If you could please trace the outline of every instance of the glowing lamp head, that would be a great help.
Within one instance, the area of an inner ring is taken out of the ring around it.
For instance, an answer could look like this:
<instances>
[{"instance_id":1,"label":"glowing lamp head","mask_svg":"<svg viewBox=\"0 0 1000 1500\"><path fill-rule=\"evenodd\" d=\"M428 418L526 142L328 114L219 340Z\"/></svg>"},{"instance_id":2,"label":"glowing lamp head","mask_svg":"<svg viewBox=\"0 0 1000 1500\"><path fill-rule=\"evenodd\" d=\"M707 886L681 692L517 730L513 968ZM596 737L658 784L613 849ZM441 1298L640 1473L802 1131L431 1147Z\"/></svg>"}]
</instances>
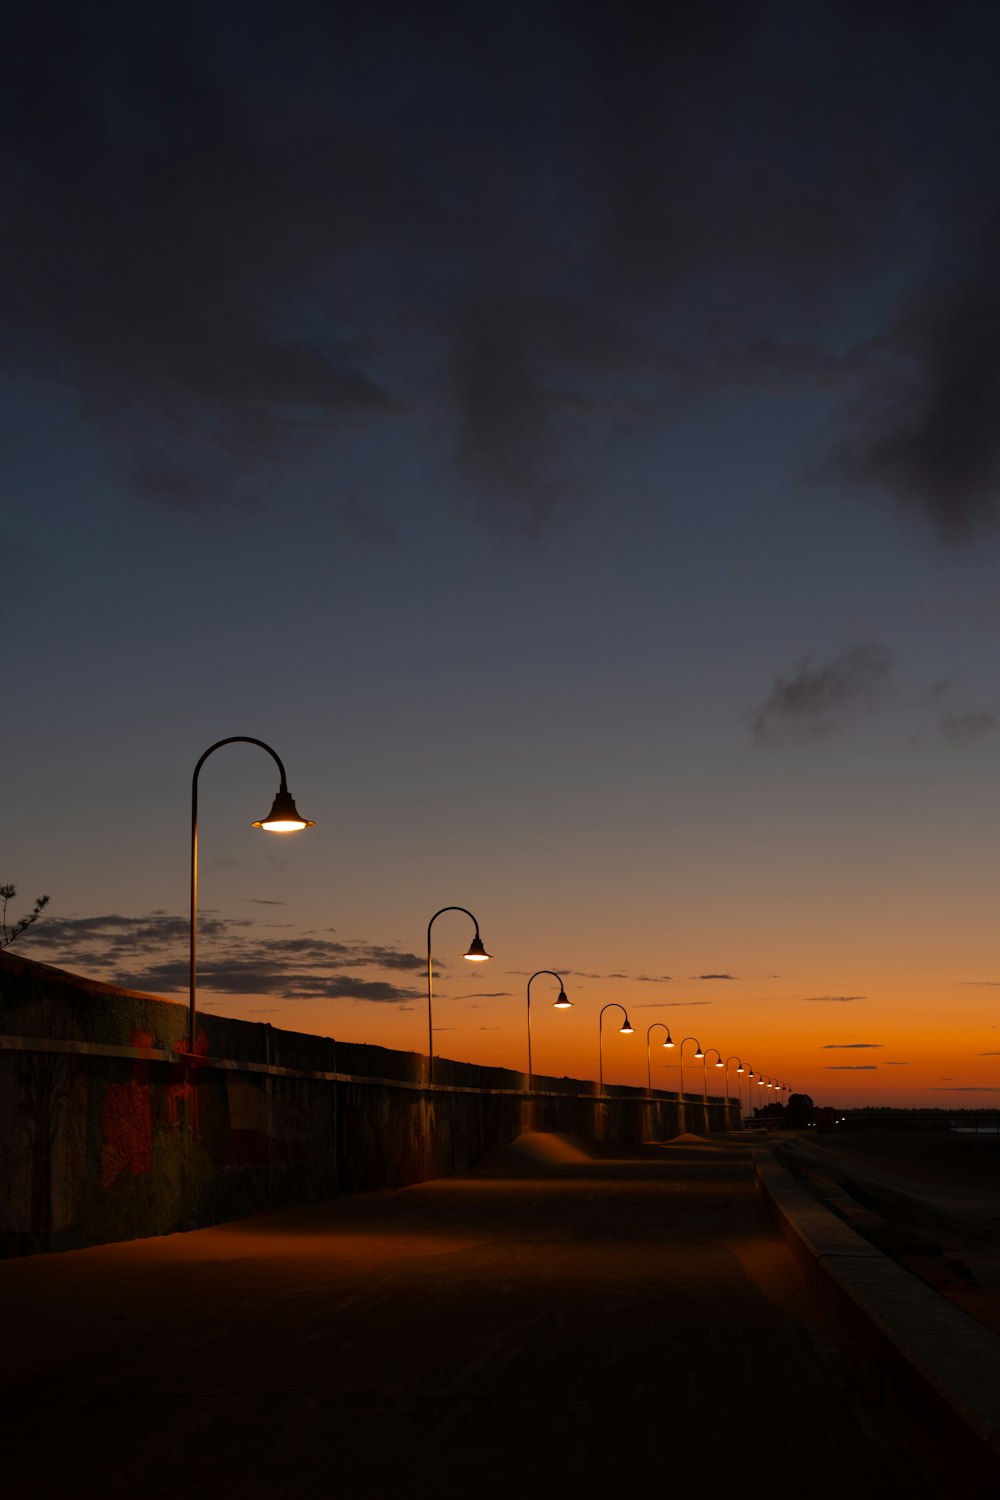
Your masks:
<instances>
[{"instance_id":1,"label":"glowing lamp head","mask_svg":"<svg viewBox=\"0 0 1000 1500\"><path fill-rule=\"evenodd\" d=\"M694 1055L698 1059L703 1059L705 1055L699 1045Z\"/></svg>"},{"instance_id":2,"label":"glowing lamp head","mask_svg":"<svg viewBox=\"0 0 1000 1500\"><path fill-rule=\"evenodd\" d=\"M491 956L486 952L478 931L472 940L469 949L464 956L467 960L474 961L487 961Z\"/></svg>"},{"instance_id":3,"label":"glowing lamp head","mask_svg":"<svg viewBox=\"0 0 1000 1500\"><path fill-rule=\"evenodd\" d=\"M723 1061L720 1059L716 1062L715 1066L720 1069L724 1067Z\"/></svg>"},{"instance_id":4,"label":"glowing lamp head","mask_svg":"<svg viewBox=\"0 0 1000 1500\"><path fill-rule=\"evenodd\" d=\"M626 1014L623 1024L619 1029L620 1034L631 1035L634 1030Z\"/></svg>"},{"instance_id":5,"label":"glowing lamp head","mask_svg":"<svg viewBox=\"0 0 1000 1500\"><path fill-rule=\"evenodd\" d=\"M561 988L558 998L553 1004L555 1008L562 1009L571 1008L572 1004L566 995L564 989Z\"/></svg>"},{"instance_id":6,"label":"glowing lamp head","mask_svg":"<svg viewBox=\"0 0 1000 1500\"><path fill-rule=\"evenodd\" d=\"M665 1048L673 1048L675 1045L668 1030L667 1036L662 1045Z\"/></svg>"},{"instance_id":7,"label":"glowing lamp head","mask_svg":"<svg viewBox=\"0 0 1000 1500\"><path fill-rule=\"evenodd\" d=\"M745 1070L741 1063L736 1070L738 1074L742 1074Z\"/></svg>"},{"instance_id":8,"label":"glowing lamp head","mask_svg":"<svg viewBox=\"0 0 1000 1500\"><path fill-rule=\"evenodd\" d=\"M267 831L283 833L302 830L316 825L314 821L303 819L298 812L291 794L283 789L277 793L271 810L265 819L255 821L251 826Z\"/></svg>"}]
</instances>

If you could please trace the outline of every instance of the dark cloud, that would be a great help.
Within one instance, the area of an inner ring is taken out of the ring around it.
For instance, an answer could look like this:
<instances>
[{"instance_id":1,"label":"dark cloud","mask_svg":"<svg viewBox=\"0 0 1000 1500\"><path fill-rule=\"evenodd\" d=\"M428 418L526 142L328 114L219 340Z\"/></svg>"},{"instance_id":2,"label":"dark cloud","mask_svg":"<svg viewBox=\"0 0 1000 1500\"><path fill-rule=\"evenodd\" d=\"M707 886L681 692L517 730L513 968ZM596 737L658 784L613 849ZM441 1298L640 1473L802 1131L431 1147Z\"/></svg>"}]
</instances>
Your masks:
<instances>
[{"instance_id":1,"label":"dark cloud","mask_svg":"<svg viewBox=\"0 0 1000 1500\"><path fill-rule=\"evenodd\" d=\"M1000 522L1000 428L995 417L1000 406L1000 295L995 271L1000 250L1000 221L995 212L989 224L959 224L965 238L949 247L951 262L939 270L940 284L912 293L880 339L878 368L867 381L855 423L855 432L840 452L840 469L849 479L883 489L903 508L922 517L945 542L955 543L969 540Z\"/></svg>"},{"instance_id":2,"label":"dark cloud","mask_svg":"<svg viewBox=\"0 0 1000 1500\"><path fill-rule=\"evenodd\" d=\"M849 1044L823 1044L823 1050L836 1050L881 1048L884 1044L862 1043L851 1043Z\"/></svg>"},{"instance_id":3,"label":"dark cloud","mask_svg":"<svg viewBox=\"0 0 1000 1500\"><path fill-rule=\"evenodd\" d=\"M694 977L700 980L706 981L723 980L735 980L739 977L726 973L706 973Z\"/></svg>"},{"instance_id":4,"label":"dark cloud","mask_svg":"<svg viewBox=\"0 0 1000 1500\"><path fill-rule=\"evenodd\" d=\"M473 293L460 305L455 319L452 376L457 416L456 454L459 470L516 505L509 513L519 528L535 533L548 523L557 504L581 485L582 473L574 474L566 455L576 454L585 462L595 421L606 420L615 408L602 409L587 392L586 378L595 374L616 375L650 366L654 353L647 337L634 336L604 319L590 304L496 288Z\"/></svg>"},{"instance_id":5,"label":"dark cloud","mask_svg":"<svg viewBox=\"0 0 1000 1500\"><path fill-rule=\"evenodd\" d=\"M802 997L805 1003L851 1003L868 998L862 995L821 995L819 996Z\"/></svg>"},{"instance_id":6,"label":"dark cloud","mask_svg":"<svg viewBox=\"0 0 1000 1500\"><path fill-rule=\"evenodd\" d=\"M17 11L0 64L8 166L0 284L7 369L18 377L57 383L112 446L137 496L195 516L207 507L249 517L268 507L284 472L350 441L377 444L433 400L433 443L452 446L466 485L488 498L488 516L535 532L582 500L604 449L645 418L663 427L682 399L732 382L746 389L805 388L861 380L866 395L838 463L853 481L885 488L956 535L993 516L996 298L992 291L993 242L954 211L963 173L993 185L981 116L992 100L994 21L958 1L931 27L924 7L890 7L891 27L844 3L797 15L759 0L722 0L710 6L619 5L611 27L602 8L554 0L525 19L519 8L376 6L260 5L94 7L59 0ZM395 548L393 528L360 502L330 495L333 518L364 543ZM939 259L962 270L950 280L919 251L940 229L977 254ZM883 284L917 283L899 313L885 315Z\"/></svg>"},{"instance_id":7,"label":"dark cloud","mask_svg":"<svg viewBox=\"0 0 1000 1500\"><path fill-rule=\"evenodd\" d=\"M938 727L944 738L955 744L968 744L982 739L993 733L997 726L997 716L989 711L981 710L943 716L938 723Z\"/></svg>"},{"instance_id":8,"label":"dark cloud","mask_svg":"<svg viewBox=\"0 0 1000 1500\"><path fill-rule=\"evenodd\" d=\"M352 999L383 1003L418 997L423 990L328 971L362 967L423 973L426 959L377 944L336 942L312 937L282 938L257 936L252 919L222 919L207 915L199 919L199 986L202 991L241 995L260 994L290 999ZM33 955L49 962L79 967L125 987L172 995L187 989L189 920L156 912L146 917L110 916L54 919L46 923L31 946Z\"/></svg>"},{"instance_id":9,"label":"dark cloud","mask_svg":"<svg viewBox=\"0 0 1000 1500\"><path fill-rule=\"evenodd\" d=\"M1 256L7 363L76 391L86 417L114 441L134 492L155 503L191 509L206 503L252 513L263 505L257 473L298 455L314 424L380 422L401 410L401 401L365 368L365 354L335 333L338 301L329 271L348 247L356 246L401 198L398 172L364 126L315 114L318 61L304 67L295 98L286 44L274 48L272 73L265 83L261 71L275 17L264 15L240 33L243 67L235 68L222 13L212 18L157 5L96 20L87 6L64 2L43 21L22 11L4 77L8 121L17 120L18 153L6 180L11 213ZM282 109L250 107L251 79L284 94ZM298 31L307 47L317 27L301 16Z\"/></svg>"},{"instance_id":10,"label":"dark cloud","mask_svg":"<svg viewBox=\"0 0 1000 1500\"><path fill-rule=\"evenodd\" d=\"M753 736L761 743L797 742L826 737L840 730L856 718L879 707L890 691L892 671L889 655L883 647L873 642L848 647L824 662L815 662L812 657L803 658L792 670L777 677L767 697L752 714Z\"/></svg>"},{"instance_id":11,"label":"dark cloud","mask_svg":"<svg viewBox=\"0 0 1000 1500\"><path fill-rule=\"evenodd\" d=\"M977 1055L984 1056L1000 1056L1000 1051L990 1051L986 1052L983 1052Z\"/></svg>"},{"instance_id":12,"label":"dark cloud","mask_svg":"<svg viewBox=\"0 0 1000 1500\"><path fill-rule=\"evenodd\" d=\"M634 977L637 982L642 982L659 983L672 982L671 976L667 975L656 976L636 975Z\"/></svg>"},{"instance_id":13,"label":"dark cloud","mask_svg":"<svg viewBox=\"0 0 1000 1500\"><path fill-rule=\"evenodd\" d=\"M877 1070L877 1065L871 1064L869 1065L825 1065L827 1070L846 1071L873 1071Z\"/></svg>"}]
</instances>

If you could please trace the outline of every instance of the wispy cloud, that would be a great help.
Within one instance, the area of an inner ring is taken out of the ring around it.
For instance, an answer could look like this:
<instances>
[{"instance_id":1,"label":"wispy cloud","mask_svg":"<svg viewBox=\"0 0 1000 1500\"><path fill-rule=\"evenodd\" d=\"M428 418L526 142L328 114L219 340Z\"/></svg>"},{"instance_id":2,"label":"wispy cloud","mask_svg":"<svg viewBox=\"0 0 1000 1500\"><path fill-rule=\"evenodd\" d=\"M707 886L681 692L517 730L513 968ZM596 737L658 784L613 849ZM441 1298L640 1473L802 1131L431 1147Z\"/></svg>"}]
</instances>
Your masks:
<instances>
[{"instance_id":1,"label":"wispy cloud","mask_svg":"<svg viewBox=\"0 0 1000 1500\"><path fill-rule=\"evenodd\" d=\"M881 706L891 690L892 668L888 651L878 643L869 642L850 646L823 662L816 662L812 656L803 657L792 669L776 678L768 695L752 714L752 732L760 743L793 743L823 738L835 734L857 718Z\"/></svg>"},{"instance_id":2,"label":"wispy cloud","mask_svg":"<svg viewBox=\"0 0 1000 1500\"><path fill-rule=\"evenodd\" d=\"M260 936L252 918L224 919L207 914L199 920L199 980L202 991L238 995L269 995L289 999L351 999L382 1004L419 996L422 991L384 980L358 977L343 970L370 968L406 973L422 973L427 966L425 958L377 943L334 941L313 936L292 937ZM32 955L49 962L81 968L124 987L162 994L182 993L187 987L189 919L156 911L144 917L126 917L116 914L83 918L55 918L45 924L31 944Z\"/></svg>"},{"instance_id":3,"label":"wispy cloud","mask_svg":"<svg viewBox=\"0 0 1000 1500\"><path fill-rule=\"evenodd\" d=\"M463 1000L487 998L504 998L509 997L513 992L505 991L500 991L496 992L473 992L466 994L448 996L448 998L456 1000Z\"/></svg>"},{"instance_id":4,"label":"wispy cloud","mask_svg":"<svg viewBox=\"0 0 1000 1500\"><path fill-rule=\"evenodd\" d=\"M706 973L695 976L698 980L707 981L715 981L719 980L730 981L738 979L738 976L727 973L718 972L720 973Z\"/></svg>"},{"instance_id":5,"label":"wispy cloud","mask_svg":"<svg viewBox=\"0 0 1000 1500\"><path fill-rule=\"evenodd\" d=\"M838 1044L823 1044L823 1050L836 1050L840 1049L844 1050L855 1049L880 1048L885 1044L880 1044L864 1042L854 1042L856 1043Z\"/></svg>"},{"instance_id":6,"label":"wispy cloud","mask_svg":"<svg viewBox=\"0 0 1000 1500\"><path fill-rule=\"evenodd\" d=\"M827 1070L844 1071L873 1071L877 1070L877 1065L872 1064L866 1065L825 1065Z\"/></svg>"},{"instance_id":7,"label":"wispy cloud","mask_svg":"<svg viewBox=\"0 0 1000 1500\"><path fill-rule=\"evenodd\" d=\"M646 1008L659 1009L679 1008L684 1009L697 1007L710 1006L716 1002L706 1000L672 1000L670 1001L646 1002L633 1002L631 1008L635 1010Z\"/></svg>"},{"instance_id":8,"label":"wispy cloud","mask_svg":"<svg viewBox=\"0 0 1000 1500\"><path fill-rule=\"evenodd\" d=\"M1000 1086L970 1086L952 1085L946 1088L939 1086L930 1086L931 1091L957 1092L970 1093L1000 1093Z\"/></svg>"},{"instance_id":9,"label":"wispy cloud","mask_svg":"<svg viewBox=\"0 0 1000 1500\"><path fill-rule=\"evenodd\" d=\"M938 728L945 739L956 745L964 745L983 740L996 730L998 721L996 714L990 711L981 710L944 716L938 722Z\"/></svg>"},{"instance_id":10,"label":"wispy cloud","mask_svg":"<svg viewBox=\"0 0 1000 1500\"><path fill-rule=\"evenodd\" d=\"M821 995L804 997L803 998L804 1003L841 1003L839 1004L851 1003L868 998L863 995Z\"/></svg>"}]
</instances>

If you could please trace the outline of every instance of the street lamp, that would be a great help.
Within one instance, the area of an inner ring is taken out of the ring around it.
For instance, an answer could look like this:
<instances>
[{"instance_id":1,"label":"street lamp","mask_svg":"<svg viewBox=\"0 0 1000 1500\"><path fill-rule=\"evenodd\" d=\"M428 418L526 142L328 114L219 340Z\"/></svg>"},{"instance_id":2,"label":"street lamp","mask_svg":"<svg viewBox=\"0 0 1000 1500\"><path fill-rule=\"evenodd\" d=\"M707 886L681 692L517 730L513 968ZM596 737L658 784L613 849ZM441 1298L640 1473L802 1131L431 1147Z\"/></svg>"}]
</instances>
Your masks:
<instances>
[{"instance_id":1,"label":"street lamp","mask_svg":"<svg viewBox=\"0 0 1000 1500\"><path fill-rule=\"evenodd\" d=\"M634 1033L624 1006L611 1001L602 1008L599 1017L599 1095L603 1095L603 1015L608 1008L616 1008L621 1010L624 1018L623 1023L619 1029L620 1034L629 1035Z\"/></svg>"},{"instance_id":2,"label":"street lamp","mask_svg":"<svg viewBox=\"0 0 1000 1500\"><path fill-rule=\"evenodd\" d=\"M428 1083L433 1085L434 1062L432 1012L432 968L431 931L434 921L446 911L460 911L471 918L476 932L464 956L467 960L476 962L488 960L491 956L486 951L481 940L477 919L468 909L458 906L446 906L435 913L427 924L427 993L429 1056Z\"/></svg>"},{"instance_id":3,"label":"street lamp","mask_svg":"<svg viewBox=\"0 0 1000 1500\"><path fill-rule=\"evenodd\" d=\"M695 1037L690 1036L682 1039L679 1051L680 1091L680 1098L683 1103L684 1097L683 1056L683 1048L686 1041L695 1041L696 1047L695 1058L699 1059L704 1057L700 1044Z\"/></svg>"},{"instance_id":4,"label":"street lamp","mask_svg":"<svg viewBox=\"0 0 1000 1500\"><path fill-rule=\"evenodd\" d=\"M650 1039L652 1031L659 1027L665 1030L667 1034L662 1046L666 1048L673 1048L674 1044L668 1027L663 1023L654 1023L647 1028L647 1092L650 1096L652 1092L651 1081Z\"/></svg>"},{"instance_id":5,"label":"street lamp","mask_svg":"<svg viewBox=\"0 0 1000 1500\"><path fill-rule=\"evenodd\" d=\"M235 736L223 739L210 746L200 757L193 772L192 791L190 888L189 987L188 1051L193 1057L195 1050L196 1022L196 933L198 866L198 778L202 766L209 755L225 745L238 742L254 744L266 751L274 760L279 770L280 784L271 809L266 818L255 821L251 826L271 832L282 833L298 831L314 826L314 820L302 819L288 790L286 774L282 761L273 748L262 741L251 737Z\"/></svg>"},{"instance_id":6,"label":"street lamp","mask_svg":"<svg viewBox=\"0 0 1000 1500\"><path fill-rule=\"evenodd\" d=\"M721 1057L721 1052L716 1048L709 1048L705 1054L703 1060L703 1103L707 1108L707 1058L709 1053L715 1051L717 1060L715 1064L716 1068L723 1068L723 1063Z\"/></svg>"},{"instance_id":7,"label":"street lamp","mask_svg":"<svg viewBox=\"0 0 1000 1500\"><path fill-rule=\"evenodd\" d=\"M562 1009L571 1008L572 1004L566 995L562 977L554 971L548 970L542 970L535 973L527 980L527 1028L528 1050L528 1076L527 1091L531 1093L532 1081L532 1046L531 1023L531 985L534 979L543 974L548 974L557 979L560 985L560 991L558 997L553 1003L553 1008Z\"/></svg>"}]
</instances>

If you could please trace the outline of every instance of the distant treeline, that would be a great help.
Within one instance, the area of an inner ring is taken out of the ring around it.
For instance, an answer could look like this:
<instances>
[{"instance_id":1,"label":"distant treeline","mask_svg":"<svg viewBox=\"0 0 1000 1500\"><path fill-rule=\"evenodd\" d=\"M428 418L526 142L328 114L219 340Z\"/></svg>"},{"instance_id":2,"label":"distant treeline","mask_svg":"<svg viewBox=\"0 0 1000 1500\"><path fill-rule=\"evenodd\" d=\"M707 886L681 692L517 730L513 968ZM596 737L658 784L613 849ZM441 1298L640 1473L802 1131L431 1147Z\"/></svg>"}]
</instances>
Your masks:
<instances>
[{"instance_id":1,"label":"distant treeline","mask_svg":"<svg viewBox=\"0 0 1000 1500\"><path fill-rule=\"evenodd\" d=\"M849 1127L873 1126L899 1128L952 1130L958 1128L962 1129L1000 1132L1000 1109L962 1109L918 1108L904 1109L886 1106L869 1106L837 1111L838 1118Z\"/></svg>"}]
</instances>

